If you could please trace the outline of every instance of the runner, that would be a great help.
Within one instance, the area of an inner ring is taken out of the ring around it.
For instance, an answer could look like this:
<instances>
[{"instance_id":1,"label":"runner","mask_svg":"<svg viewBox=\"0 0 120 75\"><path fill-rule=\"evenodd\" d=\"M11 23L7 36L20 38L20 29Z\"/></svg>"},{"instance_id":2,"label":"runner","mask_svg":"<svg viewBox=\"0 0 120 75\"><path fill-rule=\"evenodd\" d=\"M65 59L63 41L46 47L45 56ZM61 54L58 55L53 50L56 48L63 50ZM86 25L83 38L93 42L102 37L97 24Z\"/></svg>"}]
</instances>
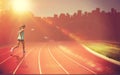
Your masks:
<instances>
[{"instance_id":1,"label":"runner","mask_svg":"<svg viewBox=\"0 0 120 75\"><path fill-rule=\"evenodd\" d=\"M11 57L13 54L14 49L18 48L21 42L23 50L23 55L25 55L25 46L24 37L24 33L25 25L21 25L23 26L19 27L18 38L17 37L18 42L16 46L11 48L10 53L11 51Z\"/></svg>"}]
</instances>

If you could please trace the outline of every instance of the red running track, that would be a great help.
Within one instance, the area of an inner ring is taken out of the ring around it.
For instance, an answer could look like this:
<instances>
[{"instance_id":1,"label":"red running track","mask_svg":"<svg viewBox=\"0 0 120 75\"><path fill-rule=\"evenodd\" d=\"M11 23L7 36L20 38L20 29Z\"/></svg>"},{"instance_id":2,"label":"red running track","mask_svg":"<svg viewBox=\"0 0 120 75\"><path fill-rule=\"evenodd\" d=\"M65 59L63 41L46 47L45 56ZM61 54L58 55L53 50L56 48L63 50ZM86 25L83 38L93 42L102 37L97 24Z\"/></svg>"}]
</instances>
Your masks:
<instances>
[{"instance_id":1,"label":"red running track","mask_svg":"<svg viewBox=\"0 0 120 75\"><path fill-rule=\"evenodd\" d=\"M4 48L0 49L0 74L120 74L119 69L120 71L120 66L113 64L101 58L94 55L89 52L81 45L74 42L50 42L46 43L41 43L39 44L37 43L33 45L28 45L26 49L26 54L23 58L22 53L22 52L20 48L16 49L14 52L14 56L10 56L10 51L9 53L10 48Z\"/></svg>"}]
</instances>

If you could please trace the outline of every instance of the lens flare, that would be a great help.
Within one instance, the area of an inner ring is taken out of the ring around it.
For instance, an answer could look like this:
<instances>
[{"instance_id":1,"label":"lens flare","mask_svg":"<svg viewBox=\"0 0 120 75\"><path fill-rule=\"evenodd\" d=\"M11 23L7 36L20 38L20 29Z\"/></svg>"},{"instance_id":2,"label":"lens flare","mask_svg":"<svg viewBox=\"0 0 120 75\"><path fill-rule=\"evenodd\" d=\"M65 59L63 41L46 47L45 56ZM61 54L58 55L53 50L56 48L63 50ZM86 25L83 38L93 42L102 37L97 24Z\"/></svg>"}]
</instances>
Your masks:
<instances>
[{"instance_id":1,"label":"lens flare","mask_svg":"<svg viewBox=\"0 0 120 75\"><path fill-rule=\"evenodd\" d=\"M13 10L20 13L27 11L28 11L30 3L29 4L28 0L12 0L12 4L11 2Z\"/></svg>"}]
</instances>

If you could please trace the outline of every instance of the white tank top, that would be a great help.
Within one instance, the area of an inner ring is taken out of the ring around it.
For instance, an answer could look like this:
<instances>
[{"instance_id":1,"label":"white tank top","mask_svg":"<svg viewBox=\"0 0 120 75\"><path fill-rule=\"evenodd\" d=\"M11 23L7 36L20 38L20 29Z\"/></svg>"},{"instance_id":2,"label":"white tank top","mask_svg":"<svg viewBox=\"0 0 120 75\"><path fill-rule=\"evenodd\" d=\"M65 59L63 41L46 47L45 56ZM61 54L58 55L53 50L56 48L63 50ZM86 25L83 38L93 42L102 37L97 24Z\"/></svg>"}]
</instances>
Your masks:
<instances>
[{"instance_id":1,"label":"white tank top","mask_svg":"<svg viewBox=\"0 0 120 75\"><path fill-rule=\"evenodd\" d=\"M18 33L18 40L24 40L24 29L23 31Z\"/></svg>"}]
</instances>

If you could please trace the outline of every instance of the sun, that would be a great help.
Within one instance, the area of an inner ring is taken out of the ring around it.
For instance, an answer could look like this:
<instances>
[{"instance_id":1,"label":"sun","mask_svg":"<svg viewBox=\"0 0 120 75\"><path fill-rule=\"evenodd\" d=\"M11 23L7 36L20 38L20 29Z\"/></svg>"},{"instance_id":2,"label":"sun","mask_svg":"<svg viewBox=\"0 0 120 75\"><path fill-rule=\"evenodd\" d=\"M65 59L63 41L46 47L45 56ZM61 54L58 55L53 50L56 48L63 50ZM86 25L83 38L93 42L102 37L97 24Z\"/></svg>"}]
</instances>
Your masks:
<instances>
[{"instance_id":1,"label":"sun","mask_svg":"<svg viewBox=\"0 0 120 75\"><path fill-rule=\"evenodd\" d=\"M17 12L22 13L29 10L29 4L28 0L12 0L12 6L13 10Z\"/></svg>"}]
</instances>

